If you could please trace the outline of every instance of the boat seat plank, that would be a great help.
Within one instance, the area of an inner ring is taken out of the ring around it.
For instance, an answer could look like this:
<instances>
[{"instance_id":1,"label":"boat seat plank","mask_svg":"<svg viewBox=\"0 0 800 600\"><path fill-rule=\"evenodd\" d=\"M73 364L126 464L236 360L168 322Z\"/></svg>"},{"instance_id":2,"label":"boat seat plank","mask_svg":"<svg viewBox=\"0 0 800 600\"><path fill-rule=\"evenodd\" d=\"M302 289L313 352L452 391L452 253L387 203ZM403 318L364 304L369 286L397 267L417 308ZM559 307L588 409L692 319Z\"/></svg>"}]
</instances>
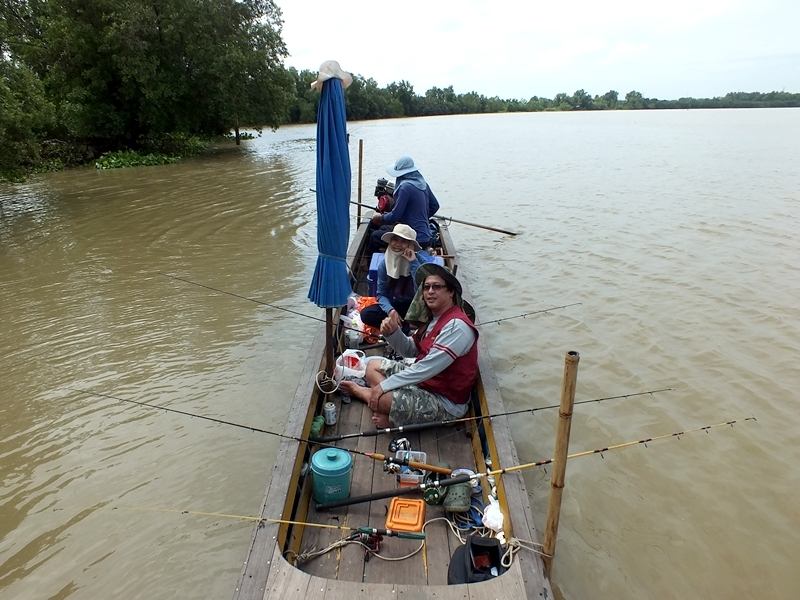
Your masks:
<instances>
[{"instance_id":1,"label":"boat seat plank","mask_svg":"<svg viewBox=\"0 0 800 600\"><path fill-rule=\"evenodd\" d=\"M450 547L452 535L447 524L441 521L434 521L425 528L426 534L427 580L429 585L447 585L447 570L452 552ZM454 464L460 464L462 456L467 449L463 446L459 449L452 448L446 444L439 446L439 436L452 433L453 428L437 428L420 431L421 445L429 454L429 463L453 468ZM427 510L426 521L447 516L442 505L428 505ZM454 463L456 456L460 459Z\"/></svg>"},{"instance_id":2,"label":"boat seat plank","mask_svg":"<svg viewBox=\"0 0 800 600\"><path fill-rule=\"evenodd\" d=\"M272 560L267 563L272 565L263 595L264 599L281 597L286 600L291 600L309 597L308 590L311 578L308 574L293 567L281 556L279 548L275 545Z\"/></svg>"},{"instance_id":3,"label":"boat seat plank","mask_svg":"<svg viewBox=\"0 0 800 600\"><path fill-rule=\"evenodd\" d=\"M361 417L359 410L350 410L350 405L342 403L339 394L332 394L326 397L326 401L333 401L336 407L338 419L334 426L325 426L322 435L328 437L357 430ZM336 529L312 527L306 527L300 551L306 551L312 548L321 549L349 535L352 532ZM339 551L332 551L312 559L302 565L303 570L311 574L326 578L335 578L339 568L338 560L340 556ZM348 525L346 518L342 518L342 514L346 513L346 508L335 511L317 511L314 507L315 503L312 499L307 518L308 522L330 525ZM339 441L336 445L343 448L352 449L356 447L356 438ZM361 466L354 455L354 473Z\"/></svg>"},{"instance_id":4,"label":"boat seat plank","mask_svg":"<svg viewBox=\"0 0 800 600\"><path fill-rule=\"evenodd\" d=\"M342 549L338 574L338 578L362 582L364 569L364 549L360 546L351 544ZM354 470L351 485L351 496L357 496L371 493L372 487L373 472L376 467L380 468L379 464L372 459L361 455L354 455ZM343 433L362 431L372 428L371 411L361 401L353 400L351 404L345 404L345 411L353 415L347 422L359 420ZM348 526L356 527L367 526L369 522L369 503L360 503L341 509L345 511L344 520ZM353 438L357 450L361 452L375 452L375 437Z\"/></svg>"},{"instance_id":5,"label":"boat seat plank","mask_svg":"<svg viewBox=\"0 0 800 600\"><path fill-rule=\"evenodd\" d=\"M412 558L400 561L387 561L373 557L365 566L365 582L386 582L416 584L424 583L425 577L423 566L420 558L421 552ZM420 541L392 537L384 539L381 555L389 557L399 557L407 555L417 549L420 545ZM391 498L370 502L370 526L384 528ZM395 477L383 471L382 467L375 465L372 489L373 493L380 491L396 489L397 485ZM389 434L383 434L377 437L376 443L377 451L383 454L388 454L388 445L392 438ZM413 449L419 448L419 437L415 434L403 436L409 438ZM420 497L412 495L407 497Z\"/></svg>"}]
</instances>

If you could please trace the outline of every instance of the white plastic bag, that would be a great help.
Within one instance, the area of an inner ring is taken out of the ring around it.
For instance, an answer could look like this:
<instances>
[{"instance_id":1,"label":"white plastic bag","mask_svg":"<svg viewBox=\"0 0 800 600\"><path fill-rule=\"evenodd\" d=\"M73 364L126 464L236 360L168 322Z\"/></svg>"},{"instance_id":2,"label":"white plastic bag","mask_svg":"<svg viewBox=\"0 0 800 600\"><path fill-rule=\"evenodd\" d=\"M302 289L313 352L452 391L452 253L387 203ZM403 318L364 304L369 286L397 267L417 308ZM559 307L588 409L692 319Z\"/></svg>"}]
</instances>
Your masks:
<instances>
[{"instance_id":1,"label":"white plastic bag","mask_svg":"<svg viewBox=\"0 0 800 600\"><path fill-rule=\"evenodd\" d=\"M366 358L363 351L354 349L347 349L337 358L334 370L334 379L338 382L343 379L354 380L364 378L366 371Z\"/></svg>"},{"instance_id":2,"label":"white plastic bag","mask_svg":"<svg viewBox=\"0 0 800 600\"><path fill-rule=\"evenodd\" d=\"M502 531L504 519L499 503L495 498L490 496L489 498L490 502L488 506L485 507L482 521L485 526L497 532Z\"/></svg>"}]
</instances>

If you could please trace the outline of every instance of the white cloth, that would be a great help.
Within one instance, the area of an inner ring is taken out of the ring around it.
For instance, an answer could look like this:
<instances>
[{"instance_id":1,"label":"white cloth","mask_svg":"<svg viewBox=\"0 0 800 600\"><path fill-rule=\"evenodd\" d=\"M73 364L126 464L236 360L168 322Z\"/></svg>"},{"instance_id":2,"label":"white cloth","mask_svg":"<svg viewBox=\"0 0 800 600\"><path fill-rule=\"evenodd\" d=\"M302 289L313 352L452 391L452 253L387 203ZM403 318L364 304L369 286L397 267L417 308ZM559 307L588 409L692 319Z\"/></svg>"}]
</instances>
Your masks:
<instances>
[{"instance_id":1,"label":"white cloth","mask_svg":"<svg viewBox=\"0 0 800 600\"><path fill-rule=\"evenodd\" d=\"M390 247L385 252L385 263L388 276L394 279L398 279L410 275L410 265L408 260L403 257L402 252L395 252Z\"/></svg>"}]
</instances>

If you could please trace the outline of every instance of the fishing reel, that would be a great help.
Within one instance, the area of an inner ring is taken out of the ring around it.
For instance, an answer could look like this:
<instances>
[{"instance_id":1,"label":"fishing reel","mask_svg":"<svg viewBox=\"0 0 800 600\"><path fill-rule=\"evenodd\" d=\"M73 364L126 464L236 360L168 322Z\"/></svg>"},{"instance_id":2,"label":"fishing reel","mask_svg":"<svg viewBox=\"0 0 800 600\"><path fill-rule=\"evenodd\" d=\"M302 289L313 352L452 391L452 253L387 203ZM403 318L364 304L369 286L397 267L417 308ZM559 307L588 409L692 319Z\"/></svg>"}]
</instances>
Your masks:
<instances>
[{"instance_id":1,"label":"fishing reel","mask_svg":"<svg viewBox=\"0 0 800 600\"><path fill-rule=\"evenodd\" d=\"M387 473L395 475L401 472L403 466L394 461L393 457L387 457L383 463L383 471Z\"/></svg>"},{"instance_id":2,"label":"fishing reel","mask_svg":"<svg viewBox=\"0 0 800 600\"><path fill-rule=\"evenodd\" d=\"M427 505L441 505L448 493L448 487L433 487L427 487L423 492L423 498ZM428 472L423 479L423 483L427 485L447 478L448 476L433 472Z\"/></svg>"},{"instance_id":3,"label":"fishing reel","mask_svg":"<svg viewBox=\"0 0 800 600\"><path fill-rule=\"evenodd\" d=\"M381 543L383 539L382 535L375 533L359 533L359 540L364 546L364 561L368 562L372 554L380 552L381 547Z\"/></svg>"},{"instance_id":4,"label":"fishing reel","mask_svg":"<svg viewBox=\"0 0 800 600\"><path fill-rule=\"evenodd\" d=\"M410 451L411 449L410 441L406 438L398 438L390 442L388 448L389 452L395 453L398 451Z\"/></svg>"}]
</instances>

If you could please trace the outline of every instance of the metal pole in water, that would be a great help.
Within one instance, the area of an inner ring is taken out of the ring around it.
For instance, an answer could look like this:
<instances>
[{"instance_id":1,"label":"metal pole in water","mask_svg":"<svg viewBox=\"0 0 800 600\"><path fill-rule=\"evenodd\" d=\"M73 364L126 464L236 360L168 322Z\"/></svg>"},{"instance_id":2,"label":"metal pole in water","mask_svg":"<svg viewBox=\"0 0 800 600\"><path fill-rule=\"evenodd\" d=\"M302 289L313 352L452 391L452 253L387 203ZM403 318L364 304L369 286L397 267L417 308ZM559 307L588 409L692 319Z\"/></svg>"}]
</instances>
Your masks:
<instances>
[{"instance_id":1,"label":"metal pole in water","mask_svg":"<svg viewBox=\"0 0 800 600\"><path fill-rule=\"evenodd\" d=\"M580 359L578 351L568 351L565 357L565 362L559 413L558 427L555 448L553 455L553 470L551 480L551 490L543 544L544 562L546 573L550 573L555 550L563 489L565 485L565 472L569 446L569 441L575 394L578 364Z\"/></svg>"}]
</instances>

